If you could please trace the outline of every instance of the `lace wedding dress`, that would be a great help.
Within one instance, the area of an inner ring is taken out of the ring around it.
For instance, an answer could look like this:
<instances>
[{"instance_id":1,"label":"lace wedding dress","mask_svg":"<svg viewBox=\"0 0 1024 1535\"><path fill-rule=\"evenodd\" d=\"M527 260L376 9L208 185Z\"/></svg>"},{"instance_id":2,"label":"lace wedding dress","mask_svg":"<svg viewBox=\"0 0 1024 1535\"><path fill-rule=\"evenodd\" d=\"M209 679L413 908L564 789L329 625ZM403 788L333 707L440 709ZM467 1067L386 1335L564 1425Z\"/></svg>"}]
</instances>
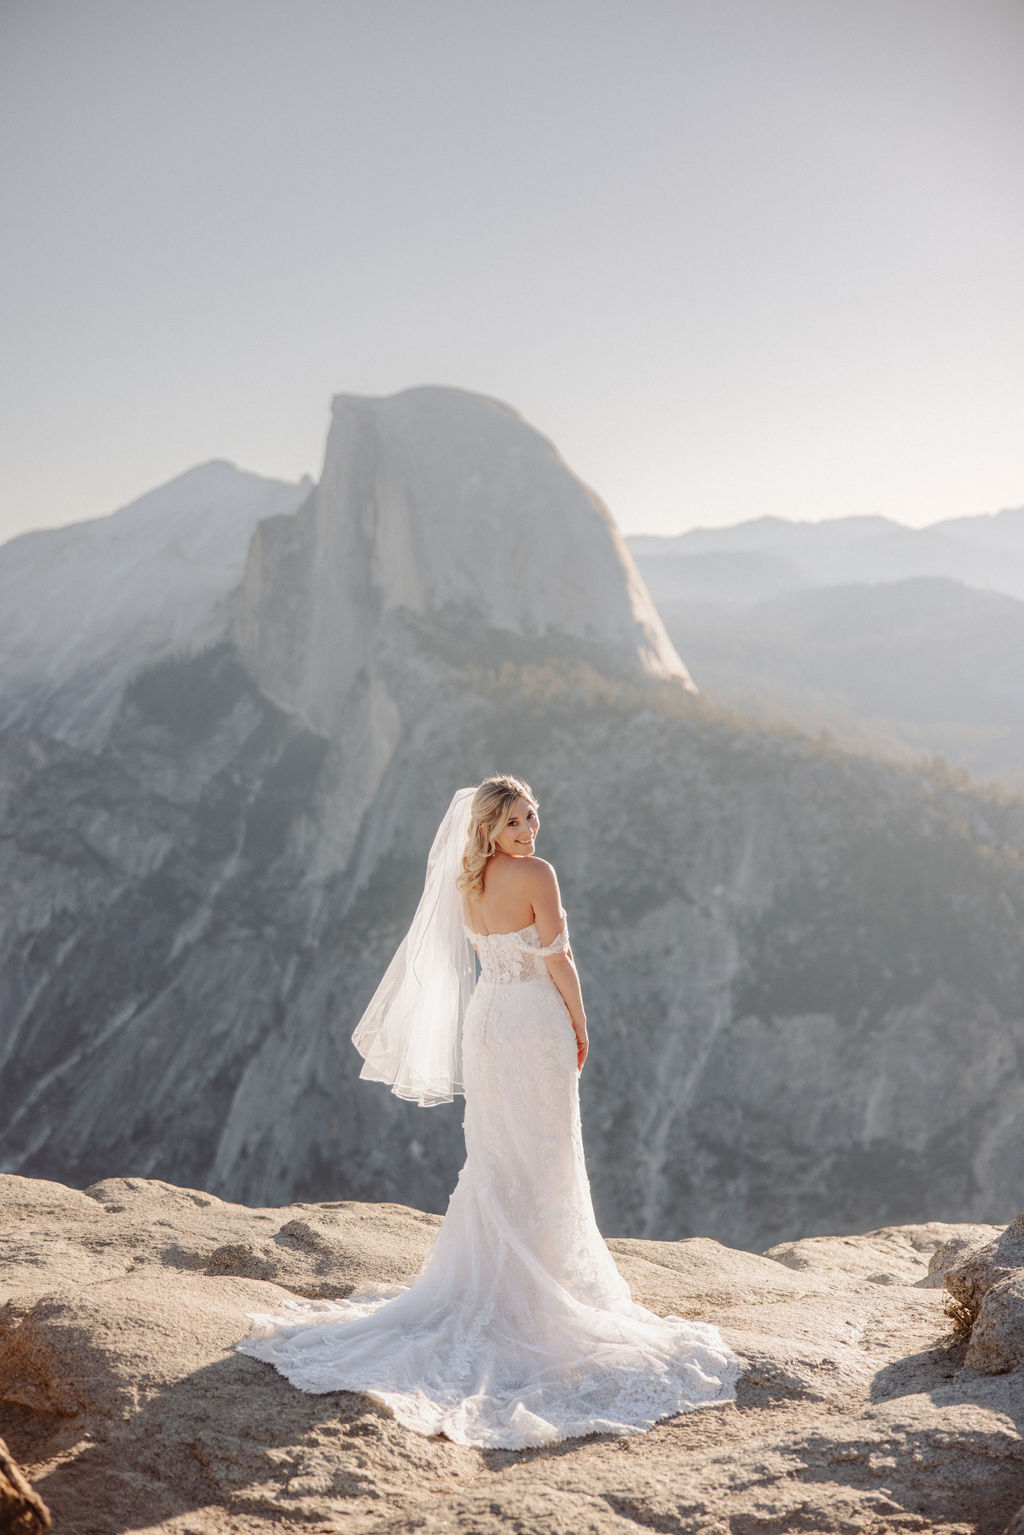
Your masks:
<instances>
[{"instance_id":1,"label":"lace wedding dress","mask_svg":"<svg viewBox=\"0 0 1024 1535\"><path fill-rule=\"evenodd\" d=\"M567 928L545 949L533 925L517 932L469 935L478 951L482 972L466 1013L464 1035L466 1160L435 1242L414 1284L327 1302L294 1301L279 1315L250 1314L256 1330L236 1347L269 1363L305 1392L356 1391L384 1404L408 1428L476 1446L521 1448L597 1432L638 1434L666 1416L732 1400L740 1365L713 1326L656 1315L633 1302L595 1223L582 1146L575 1037L563 1002L543 959L568 947Z\"/></svg>"}]
</instances>

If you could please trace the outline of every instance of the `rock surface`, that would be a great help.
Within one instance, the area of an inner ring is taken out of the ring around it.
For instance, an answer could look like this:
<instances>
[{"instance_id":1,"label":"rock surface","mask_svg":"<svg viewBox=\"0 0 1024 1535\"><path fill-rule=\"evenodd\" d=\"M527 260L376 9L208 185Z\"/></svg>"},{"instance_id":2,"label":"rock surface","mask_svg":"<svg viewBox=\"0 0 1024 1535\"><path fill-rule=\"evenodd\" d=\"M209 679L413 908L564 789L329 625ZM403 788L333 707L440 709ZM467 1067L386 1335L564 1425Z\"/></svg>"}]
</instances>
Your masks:
<instances>
[{"instance_id":1,"label":"rock surface","mask_svg":"<svg viewBox=\"0 0 1024 1535\"><path fill-rule=\"evenodd\" d=\"M264 1535L301 1529L387 1535L405 1531L571 1535L636 1535L638 1528L680 1535L786 1535L791 1532L931 1531L943 1535L1000 1535L1024 1499L1024 1379L1018 1369L990 1377L970 1369L927 1272L929 1257L958 1231L937 1223L791 1243L763 1257L707 1241L609 1243L637 1298L654 1309L715 1322L747 1363L735 1405L684 1415L632 1440L598 1436L526 1452L479 1452L404 1431L384 1410L356 1394L304 1396L269 1368L232 1351L251 1310L269 1309L288 1295L343 1295L363 1282L409 1279L427 1252L438 1218L399 1207L342 1203L253 1210L162 1182L111 1177L83 1192L10 1175L0 1179L0 1266L5 1304L0 1312L0 1430L48 1504L61 1535L118 1535L130 1528L179 1535Z\"/></svg>"}]
</instances>

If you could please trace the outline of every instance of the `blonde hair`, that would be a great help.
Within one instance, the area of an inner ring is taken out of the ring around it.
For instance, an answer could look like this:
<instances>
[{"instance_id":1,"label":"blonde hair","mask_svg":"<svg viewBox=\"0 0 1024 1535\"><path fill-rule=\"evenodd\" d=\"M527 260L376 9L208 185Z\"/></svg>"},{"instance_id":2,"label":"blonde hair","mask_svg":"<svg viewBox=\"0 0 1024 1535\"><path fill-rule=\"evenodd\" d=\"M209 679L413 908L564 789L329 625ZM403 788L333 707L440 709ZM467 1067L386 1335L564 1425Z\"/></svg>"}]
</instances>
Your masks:
<instances>
[{"instance_id":1,"label":"blonde hair","mask_svg":"<svg viewBox=\"0 0 1024 1535\"><path fill-rule=\"evenodd\" d=\"M536 810L539 804L528 783L510 775L496 775L486 779L478 786L471 805L470 830L456 883L472 899L480 898L484 889L484 869L495 851L495 839L504 829L519 798L526 798Z\"/></svg>"}]
</instances>

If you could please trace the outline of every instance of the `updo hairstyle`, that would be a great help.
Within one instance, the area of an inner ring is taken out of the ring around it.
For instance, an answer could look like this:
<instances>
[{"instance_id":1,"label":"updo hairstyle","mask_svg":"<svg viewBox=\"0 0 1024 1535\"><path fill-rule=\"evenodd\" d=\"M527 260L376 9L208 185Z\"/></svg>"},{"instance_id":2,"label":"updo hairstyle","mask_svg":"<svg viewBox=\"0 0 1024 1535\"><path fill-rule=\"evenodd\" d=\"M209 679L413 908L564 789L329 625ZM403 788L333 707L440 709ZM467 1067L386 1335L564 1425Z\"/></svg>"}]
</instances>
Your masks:
<instances>
[{"instance_id":1,"label":"updo hairstyle","mask_svg":"<svg viewBox=\"0 0 1024 1535\"><path fill-rule=\"evenodd\" d=\"M478 899L484 892L484 868L496 850L495 839L505 829L518 798L526 798L536 810L538 802L527 782L510 775L496 775L486 779L478 786L471 805L470 830L456 883L472 899Z\"/></svg>"}]
</instances>

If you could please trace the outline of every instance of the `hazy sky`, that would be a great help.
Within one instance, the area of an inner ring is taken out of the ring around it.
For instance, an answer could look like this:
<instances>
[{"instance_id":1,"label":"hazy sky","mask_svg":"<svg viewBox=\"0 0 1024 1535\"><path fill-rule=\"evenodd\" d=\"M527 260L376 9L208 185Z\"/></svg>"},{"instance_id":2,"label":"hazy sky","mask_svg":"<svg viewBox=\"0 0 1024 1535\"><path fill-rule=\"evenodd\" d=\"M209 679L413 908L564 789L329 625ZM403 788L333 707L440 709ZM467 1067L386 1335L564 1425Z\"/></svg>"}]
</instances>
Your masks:
<instances>
[{"instance_id":1,"label":"hazy sky","mask_svg":"<svg viewBox=\"0 0 1024 1535\"><path fill-rule=\"evenodd\" d=\"M456 385L504 398L554 441L572 468L598 490L626 531L673 531L767 514L815 518L878 512L915 524L1024 502L1024 0L0 0L0 143L3 463L0 535L102 514L211 456L285 479L319 471L332 393L388 394L423 382Z\"/></svg>"}]
</instances>

